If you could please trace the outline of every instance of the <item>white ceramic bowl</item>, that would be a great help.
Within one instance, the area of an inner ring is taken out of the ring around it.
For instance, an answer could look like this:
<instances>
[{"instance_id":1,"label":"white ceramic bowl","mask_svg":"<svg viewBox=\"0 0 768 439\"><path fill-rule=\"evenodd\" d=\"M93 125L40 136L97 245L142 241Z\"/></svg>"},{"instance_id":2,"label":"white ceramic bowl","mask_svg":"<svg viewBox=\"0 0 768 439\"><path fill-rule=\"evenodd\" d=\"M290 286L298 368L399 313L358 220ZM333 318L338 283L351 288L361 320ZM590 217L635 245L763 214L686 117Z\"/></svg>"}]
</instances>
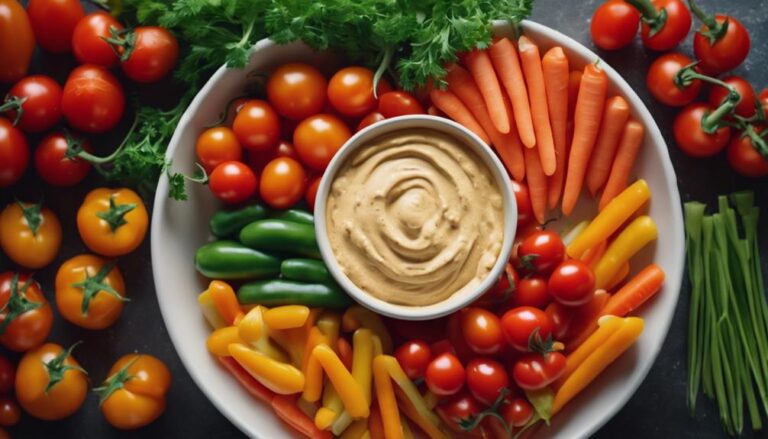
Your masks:
<instances>
[{"instance_id":1,"label":"white ceramic bowl","mask_svg":"<svg viewBox=\"0 0 768 439\"><path fill-rule=\"evenodd\" d=\"M510 255L517 223L517 207L510 179L502 163L493 150L476 135L461 125L445 118L426 115L416 115L393 118L369 126L352 136L334 156L323 175L317 194L314 212L315 220L315 230L320 251L324 261L337 282L360 304L380 314L399 319L416 320L435 319L449 314L468 305L489 289L502 274ZM428 306L409 306L390 303L376 297L358 287L342 271L331 248L327 233L326 212L326 202L337 173L351 155L377 137L398 131L413 128L425 128L445 133L455 138L482 159L492 174L501 191L504 207L503 241L498 259L486 278L474 289L455 294L444 300Z\"/></svg>"},{"instance_id":2,"label":"white ceramic bowl","mask_svg":"<svg viewBox=\"0 0 768 439\"><path fill-rule=\"evenodd\" d=\"M674 172L665 143L651 115L631 87L607 63L601 63L610 80L609 93L623 96L631 105L632 115L646 127L645 141L634 172L647 180L654 196L648 211L658 225L659 237L655 245L645 250L633 265L634 271L642 266L641 262L652 260L665 270L667 277L663 290L638 312L646 321L644 332L636 344L555 417L551 426L540 430L536 438L552 437L569 439L587 437L611 418L629 399L645 377L663 344L677 301L684 268L684 235L681 205ZM294 433L276 418L269 407L251 397L206 351L205 342L210 330L200 312L196 298L208 282L196 273L193 260L196 249L209 240L208 219L219 205L206 187L189 185L189 201L178 202L167 199L168 180L162 176L155 199L151 230L153 271L158 299L167 329L181 360L193 379L217 408L248 436L269 439L295 437ZM195 98L181 119L166 153L176 169L191 173L195 168L195 140L205 125L217 120L218 114L228 101L244 91L250 71L266 71L288 61L308 62L332 70L337 64L330 55L316 53L299 43L279 46L269 41L261 41L256 45L248 67L243 70L219 69ZM544 49L558 44L565 50L576 69L596 60L597 55L570 38L552 29L526 20L522 25L523 31ZM509 35L512 29L498 22L494 30L499 34ZM579 209L585 216L591 203L581 202ZM567 221L579 220L579 211Z\"/></svg>"}]
</instances>

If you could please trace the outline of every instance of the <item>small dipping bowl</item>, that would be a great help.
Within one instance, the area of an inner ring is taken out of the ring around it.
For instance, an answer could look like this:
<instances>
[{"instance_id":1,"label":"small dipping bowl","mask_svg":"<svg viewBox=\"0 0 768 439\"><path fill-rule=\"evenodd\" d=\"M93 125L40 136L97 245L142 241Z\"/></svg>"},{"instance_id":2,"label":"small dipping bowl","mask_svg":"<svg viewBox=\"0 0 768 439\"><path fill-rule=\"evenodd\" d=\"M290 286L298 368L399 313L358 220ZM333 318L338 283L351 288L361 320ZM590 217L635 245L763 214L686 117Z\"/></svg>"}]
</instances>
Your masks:
<instances>
[{"instance_id":1,"label":"small dipping bowl","mask_svg":"<svg viewBox=\"0 0 768 439\"><path fill-rule=\"evenodd\" d=\"M493 150L475 134L459 124L447 119L428 115L408 115L385 120L369 126L352 136L335 155L325 171L318 189L314 211L316 236L322 257L331 274L339 284L352 298L365 307L377 313L397 319L412 320L425 320L438 318L454 312L466 306L478 298L497 282L504 270L510 256L517 225L517 208L511 181L504 166ZM332 250L327 230L326 215L327 199L337 174L353 154L380 136L407 129L428 129L444 133L454 138L477 155L491 172L493 181L498 185L503 200L503 238L499 255L488 275L474 289L464 289L439 302L423 306L413 306L389 303L374 296L353 283L341 269Z\"/></svg>"}]
</instances>

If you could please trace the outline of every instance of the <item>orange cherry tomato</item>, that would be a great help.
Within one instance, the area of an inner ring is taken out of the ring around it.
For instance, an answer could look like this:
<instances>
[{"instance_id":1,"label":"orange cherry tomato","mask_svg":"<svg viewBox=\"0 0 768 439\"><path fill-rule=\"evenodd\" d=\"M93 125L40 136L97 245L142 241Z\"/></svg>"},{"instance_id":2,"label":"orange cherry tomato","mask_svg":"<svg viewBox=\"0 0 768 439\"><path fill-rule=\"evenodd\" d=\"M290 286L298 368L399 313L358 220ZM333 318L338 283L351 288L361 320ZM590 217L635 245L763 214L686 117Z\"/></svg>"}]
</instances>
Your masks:
<instances>
[{"instance_id":1,"label":"orange cherry tomato","mask_svg":"<svg viewBox=\"0 0 768 439\"><path fill-rule=\"evenodd\" d=\"M325 169L335 154L351 136L351 132L345 123L337 117L329 114L321 114L304 119L294 130L293 143L302 162L313 169L321 171Z\"/></svg>"},{"instance_id":2,"label":"orange cherry tomato","mask_svg":"<svg viewBox=\"0 0 768 439\"><path fill-rule=\"evenodd\" d=\"M217 165L226 161L240 161L242 158L242 149L238 140L234 132L230 128L222 126L218 126L203 131L198 138L196 144L196 153L198 160L209 175Z\"/></svg>"},{"instance_id":3,"label":"orange cherry tomato","mask_svg":"<svg viewBox=\"0 0 768 439\"><path fill-rule=\"evenodd\" d=\"M26 75L31 60L35 45L35 38L30 20L24 7L16 0L0 0L0 61L0 83L14 83Z\"/></svg>"},{"instance_id":4,"label":"orange cherry tomato","mask_svg":"<svg viewBox=\"0 0 768 439\"><path fill-rule=\"evenodd\" d=\"M327 82L320 71L316 68L307 64L295 63L288 63L278 68L271 74L267 84L267 93L269 101L274 107L278 114L290 119L299 120L320 113L325 105Z\"/></svg>"},{"instance_id":5,"label":"orange cherry tomato","mask_svg":"<svg viewBox=\"0 0 768 439\"><path fill-rule=\"evenodd\" d=\"M106 256L113 257L126 254L136 249L142 242L146 234L148 222L148 217L146 209L140 197L133 190L122 188L118 189L98 188L89 193L80 207L77 214L77 223L80 236L88 248L96 253Z\"/></svg>"},{"instance_id":6,"label":"orange cherry tomato","mask_svg":"<svg viewBox=\"0 0 768 439\"><path fill-rule=\"evenodd\" d=\"M156 357L145 354L129 354L120 358L112 367L109 372L109 376L98 390L101 402L101 411L109 423L119 429L135 429L146 425L154 421L164 412L166 404L166 394L171 384L171 374L166 365Z\"/></svg>"},{"instance_id":7,"label":"orange cherry tomato","mask_svg":"<svg viewBox=\"0 0 768 439\"><path fill-rule=\"evenodd\" d=\"M65 418L73 414L80 408L86 397L88 384L85 372L70 354L75 345L65 350L62 346L52 343L46 343L38 348L27 352L22 358L18 366L15 385L16 396L21 407L29 414L34 417L45 420L57 420Z\"/></svg>"},{"instance_id":8,"label":"orange cherry tomato","mask_svg":"<svg viewBox=\"0 0 768 439\"><path fill-rule=\"evenodd\" d=\"M280 122L277 114L269 103L263 100L250 100L245 103L242 108L238 111L233 123L233 131L240 143L243 147L250 150L263 151L272 149L279 142L280 132Z\"/></svg>"},{"instance_id":9,"label":"orange cherry tomato","mask_svg":"<svg viewBox=\"0 0 768 439\"><path fill-rule=\"evenodd\" d=\"M318 190L322 177L323 176L318 176L313 179L309 184L306 191L305 195L305 199L310 209L310 210L314 210L315 203Z\"/></svg>"},{"instance_id":10,"label":"orange cherry tomato","mask_svg":"<svg viewBox=\"0 0 768 439\"><path fill-rule=\"evenodd\" d=\"M372 70L362 67L353 66L344 68L335 73L329 82L328 87L328 99L335 109L345 116L356 117L360 117L374 109L376 105L376 101L373 91L373 83L374 73Z\"/></svg>"},{"instance_id":11,"label":"orange cherry tomato","mask_svg":"<svg viewBox=\"0 0 768 439\"><path fill-rule=\"evenodd\" d=\"M461 311L461 321L462 331L464 338L471 350L478 354L494 354L498 353L503 349L505 342L499 317L490 311L476 307L471 307Z\"/></svg>"},{"instance_id":12,"label":"orange cherry tomato","mask_svg":"<svg viewBox=\"0 0 768 439\"><path fill-rule=\"evenodd\" d=\"M392 91L382 94L379 99L378 110L385 118L390 118L404 115L415 114L424 114L425 112L423 107L415 97L407 92L399 91Z\"/></svg>"},{"instance_id":13,"label":"orange cherry tomato","mask_svg":"<svg viewBox=\"0 0 768 439\"><path fill-rule=\"evenodd\" d=\"M88 329L103 329L112 325L119 317L123 308L123 302L126 301L124 281L120 271L114 263L110 263L95 255L84 254L73 257L62 264L57 273L55 283L57 308L64 319L78 326Z\"/></svg>"},{"instance_id":14,"label":"orange cherry tomato","mask_svg":"<svg viewBox=\"0 0 768 439\"><path fill-rule=\"evenodd\" d=\"M0 274L0 343L7 348L14 351L21 352L34 348L43 343L50 333L53 319L51 308L42 292L39 284L28 276L15 273L8 272Z\"/></svg>"},{"instance_id":15,"label":"orange cherry tomato","mask_svg":"<svg viewBox=\"0 0 768 439\"><path fill-rule=\"evenodd\" d=\"M278 157L268 163L263 169L259 186L261 198L272 207L278 209L285 209L290 207L297 203L304 195L306 183L306 173L300 162L288 157Z\"/></svg>"},{"instance_id":16,"label":"orange cherry tomato","mask_svg":"<svg viewBox=\"0 0 768 439\"><path fill-rule=\"evenodd\" d=\"M39 269L49 264L57 255L61 246L62 234L61 226L57 217L51 210L39 204L34 204L15 202L8 205L0 215L0 246L10 259L24 267L32 269Z\"/></svg>"}]
</instances>

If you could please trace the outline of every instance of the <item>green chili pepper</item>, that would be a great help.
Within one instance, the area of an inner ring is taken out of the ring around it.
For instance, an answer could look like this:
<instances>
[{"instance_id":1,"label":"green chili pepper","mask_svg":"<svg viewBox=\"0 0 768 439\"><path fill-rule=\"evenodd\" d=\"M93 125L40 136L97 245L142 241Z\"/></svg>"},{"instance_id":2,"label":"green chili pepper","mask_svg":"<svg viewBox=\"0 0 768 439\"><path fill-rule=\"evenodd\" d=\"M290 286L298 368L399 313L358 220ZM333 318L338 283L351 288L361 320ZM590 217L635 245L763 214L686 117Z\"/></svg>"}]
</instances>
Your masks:
<instances>
[{"instance_id":1,"label":"green chili pepper","mask_svg":"<svg viewBox=\"0 0 768 439\"><path fill-rule=\"evenodd\" d=\"M314 216L310 213L306 211L297 209L289 209L281 211L276 211L269 215L270 218L311 225L314 225Z\"/></svg>"},{"instance_id":2,"label":"green chili pepper","mask_svg":"<svg viewBox=\"0 0 768 439\"><path fill-rule=\"evenodd\" d=\"M297 258L292 258L282 261L280 270L282 276L286 279L304 282L317 283L335 284L335 280L323 262L315 259Z\"/></svg>"},{"instance_id":3,"label":"green chili pepper","mask_svg":"<svg viewBox=\"0 0 768 439\"><path fill-rule=\"evenodd\" d=\"M266 217L266 210L261 204L255 204L235 210L219 210L210 218L210 229L214 235L221 238L236 237L242 228L254 221L262 219Z\"/></svg>"},{"instance_id":4,"label":"green chili pepper","mask_svg":"<svg viewBox=\"0 0 768 439\"><path fill-rule=\"evenodd\" d=\"M239 302L243 304L258 304L268 306L293 305L303 305L311 307L345 308L352 303L349 297L338 286L318 283L306 283L288 280L274 279L272 280L258 281L246 283L240 287L237 294Z\"/></svg>"},{"instance_id":5,"label":"green chili pepper","mask_svg":"<svg viewBox=\"0 0 768 439\"><path fill-rule=\"evenodd\" d=\"M281 260L275 256L252 249L233 241L223 240L207 244L198 249L195 260L197 270L206 277L214 279L248 279L274 277L279 274Z\"/></svg>"},{"instance_id":6,"label":"green chili pepper","mask_svg":"<svg viewBox=\"0 0 768 439\"><path fill-rule=\"evenodd\" d=\"M291 253L320 259L320 254L317 244L313 225L292 222L284 220L269 219L252 222L242 229L239 235L239 240L245 245L255 249L285 253Z\"/></svg>"}]
</instances>

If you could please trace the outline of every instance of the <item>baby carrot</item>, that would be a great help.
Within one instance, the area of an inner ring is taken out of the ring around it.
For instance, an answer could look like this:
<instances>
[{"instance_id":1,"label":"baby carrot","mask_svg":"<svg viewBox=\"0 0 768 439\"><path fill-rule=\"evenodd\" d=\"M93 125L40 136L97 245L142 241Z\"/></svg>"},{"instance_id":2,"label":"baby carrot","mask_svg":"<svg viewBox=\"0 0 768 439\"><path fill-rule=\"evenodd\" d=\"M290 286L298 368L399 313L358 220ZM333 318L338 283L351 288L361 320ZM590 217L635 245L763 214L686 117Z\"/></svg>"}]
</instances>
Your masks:
<instances>
[{"instance_id":1,"label":"baby carrot","mask_svg":"<svg viewBox=\"0 0 768 439\"><path fill-rule=\"evenodd\" d=\"M542 60L542 68L544 77L548 108L555 150L556 168L548 183L548 200L549 208L555 208L559 201L565 176L565 168L567 145L567 126L569 99L568 93L569 81L569 64L564 52L561 47L553 47L544 56Z\"/></svg>"},{"instance_id":2,"label":"baby carrot","mask_svg":"<svg viewBox=\"0 0 768 439\"><path fill-rule=\"evenodd\" d=\"M607 100L605 106L599 135L590 161L588 174L586 176L586 184L592 196L594 197L607 180L622 133L629 117L630 109L628 104L625 99L619 96L614 96Z\"/></svg>"},{"instance_id":3,"label":"baby carrot","mask_svg":"<svg viewBox=\"0 0 768 439\"><path fill-rule=\"evenodd\" d=\"M526 176L534 215L539 224L544 224L547 207L547 179L541 168L538 152L534 149L528 148L524 148L524 154L526 166Z\"/></svg>"},{"instance_id":4,"label":"baby carrot","mask_svg":"<svg viewBox=\"0 0 768 439\"><path fill-rule=\"evenodd\" d=\"M540 162L545 175L550 176L554 174L556 167L555 146L549 116L549 112L545 87L545 81L542 69L542 64L539 49L534 43L524 36L521 36L518 41L519 52L530 99L532 119L537 143L536 148L539 152Z\"/></svg>"},{"instance_id":5,"label":"baby carrot","mask_svg":"<svg viewBox=\"0 0 768 439\"><path fill-rule=\"evenodd\" d=\"M641 123L634 120L629 120L625 125L619 146L611 168L610 173L601 197L599 205L601 209L626 188L629 177L636 158L642 145L644 133L644 129Z\"/></svg>"},{"instance_id":6,"label":"baby carrot","mask_svg":"<svg viewBox=\"0 0 768 439\"><path fill-rule=\"evenodd\" d=\"M569 73L568 84L568 120L572 119L574 115L578 93L580 87L582 75L582 71L578 70L573 70Z\"/></svg>"},{"instance_id":7,"label":"baby carrot","mask_svg":"<svg viewBox=\"0 0 768 439\"><path fill-rule=\"evenodd\" d=\"M485 50L473 50L467 54L464 60L475 82L478 86L483 98L494 126L502 133L508 133L510 128L509 117L503 104L501 93L501 87L489 55Z\"/></svg>"},{"instance_id":8,"label":"baby carrot","mask_svg":"<svg viewBox=\"0 0 768 439\"><path fill-rule=\"evenodd\" d=\"M476 134L487 144L491 143L490 139L487 134L482 128L472 114L456 95L449 91L435 89L430 90L430 98L435 106L446 114L451 119L462 125Z\"/></svg>"},{"instance_id":9,"label":"baby carrot","mask_svg":"<svg viewBox=\"0 0 768 439\"><path fill-rule=\"evenodd\" d=\"M610 298L604 309L601 312L602 315L613 315L622 317L627 315L639 307L660 290L665 278L665 273L660 267L652 263L641 271L630 280Z\"/></svg>"},{"instance_id":10,"label":"baby carrot","mask_svg":"<svg viewBox=\"0 0 768 439\"><path fill-rule=\"evenodd\" d=\"M492 63L497 74L508 94L512 104L514 118L521 141L527 148L531 148L537 143L530 111L529 98L516 48L508 38L501 38L490 47L489 52Z\"/></svg>"},{"instance_id":11,"label":"baby carrot","mask_svg":"<svg viewBox=\"0 0 768 439\"><path fill-rule=\"evenodd\" d=\"M605 72L595 64L590 64L585 67L580 86L574 116L574 133L569 156L567 173L563 197L562 212L568 216L573 210L580 195L587 166L597 136L604 105L608 82Z\"/></svg>"}]
</instances>

